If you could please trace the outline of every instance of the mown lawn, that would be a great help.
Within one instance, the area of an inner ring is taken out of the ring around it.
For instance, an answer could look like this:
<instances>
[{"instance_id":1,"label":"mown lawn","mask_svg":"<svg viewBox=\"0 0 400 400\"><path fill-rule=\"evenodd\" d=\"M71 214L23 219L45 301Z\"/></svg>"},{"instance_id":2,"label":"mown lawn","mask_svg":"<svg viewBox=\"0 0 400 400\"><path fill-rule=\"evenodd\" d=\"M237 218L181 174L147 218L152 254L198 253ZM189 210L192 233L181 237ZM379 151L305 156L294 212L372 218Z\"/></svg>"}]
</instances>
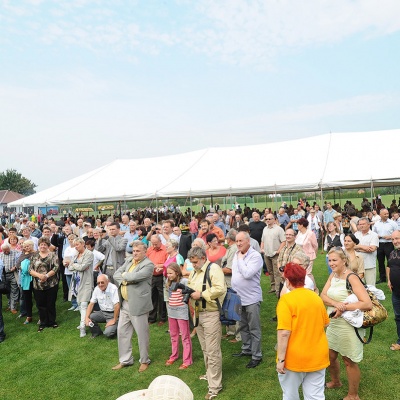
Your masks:
<instances>
[{"instance_id":1,"label":"mown lawn","mask_svg":"<svg viewBox=\"0 0 400 400\"><path fill-rule=\"evenodd\" d=\"M178 371L179 362L170 367L163 366L170 354L170 343L166 324L162 327L151 325L151 343L150 356L153 362L147 371L141 374L137 373L138 365L118 371L112 371L111 367L118 363L117 341L101 337L91 341L88 337L79 338L79 332L76 328L80 318L77 312L66 311L70 303L63 303L59 300L58 305L58 330L47 329L41 334L37 333L36 323L25 326L11 314L3 312L7 337L5 342L0 345L1 372L0 377L0 400L31 399L43 400L60 399L114 399L126 392L147 387L156 376L163 374L175 375L182 379L191 387L196 399L203 399L207 391L206 382L197 379L204 371L203 357L196 337L193 341L194 363L188 370ZM223 361L223 382L224 388L217 399L278 399L282 398L275 368L276 323L270 320L275 314L276 300L274 295L267 293L269 286L267 277L263 276L262 283L265 294L262 307L263 343L263 363L255 369L245 369L248 360L236 359L230 355L240 350L240 344L231 344L226 339L222 341ZM396 339L396 331L389 294L387 300L383 302L389 312L389 320L375 328L373 342L365 347L364 360L361 364L362 376L360 398L364 400L387 400L400 399L398 377L400 352L389 351L389 347ZM327 278L324 256L319 255L314 270L318 285L321 290ZM342 368L343 388L326 392L326 400L336 400L346 395L347 380ZM134 356L138 359L137 342L134 338ZM379 285L379 287L387 292L386 285ZM3 310L6 306L6 300L3 296ZM36 313L33 320L37 321Z\"/></svg>"}]
</instances>

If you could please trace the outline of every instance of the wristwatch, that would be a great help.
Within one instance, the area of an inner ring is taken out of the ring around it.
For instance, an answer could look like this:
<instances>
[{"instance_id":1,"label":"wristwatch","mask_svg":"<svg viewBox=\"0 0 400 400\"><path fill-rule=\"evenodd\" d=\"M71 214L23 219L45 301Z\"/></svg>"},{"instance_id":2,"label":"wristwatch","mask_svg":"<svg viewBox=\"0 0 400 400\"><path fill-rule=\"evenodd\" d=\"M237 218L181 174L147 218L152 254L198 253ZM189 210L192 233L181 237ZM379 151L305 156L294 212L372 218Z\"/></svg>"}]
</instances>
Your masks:
<instances>
[{"instance_id":1,"label":"wristwatch","mask_svg":"<svg viewBox=\"0 0 400 400\"><path fill-rule=\"evenodd\" d=\"M278 359L278 363L281 363L285 361L285 359L282 360Z\"/></svg>"}]
</instances>

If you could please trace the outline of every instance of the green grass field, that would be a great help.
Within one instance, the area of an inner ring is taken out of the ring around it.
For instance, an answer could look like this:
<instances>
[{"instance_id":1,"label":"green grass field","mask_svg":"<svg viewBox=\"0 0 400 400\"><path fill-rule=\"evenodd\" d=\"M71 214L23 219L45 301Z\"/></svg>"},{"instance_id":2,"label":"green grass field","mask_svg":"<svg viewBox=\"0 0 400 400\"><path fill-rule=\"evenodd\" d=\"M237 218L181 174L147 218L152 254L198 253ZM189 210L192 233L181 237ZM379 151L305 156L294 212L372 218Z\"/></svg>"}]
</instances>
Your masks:
<instances>
[{"instance_id":1,"label":"green grass field","mask_svg":"<svg viewBox=\"0 0 400 400\"><path fill-rule=\"evenodd\" d=\"M79 337L79 332L76 328L79 322L79 313L68 311L69 303L62 303L59 296L57 320L60 326L57 330L45 329L42 334L37 333L37 313L34 312L34 323L25 327L13 314L3 312L7 337L4 343L0 344L1 373L0 378L0 400L30 399L42 400L63 399L71 400L100 399L114 399L127 392L147 387L156 376L163 374L171 374L183 379L192 389L195 399L203 399L207 391L207 383L197 378L205 372L202 354L197 338L193 339L193 352L194 364L186 370L178 370L179 362L169 367L163 366L170 354L170 341L166 325L159 327L151 324L150 353L152 363L146 372L139 374L137 361L132 367L112 372L111 367L118 363L117 341L101 337L94 340ZM243 399L281 399L282 396L275 369L276 323L270 320L275 314L276 300L274 295L266 293L269 289L269 278L262 276L264 299L262 306L263 350L263 363L255 369L245 369L248 360L233 358L231 354L240 350L240 344L231 344L226 340L222 340L223 364L223 390L217 398L222 400ZM400 399L398 380L398 371L400 352L390 351L388 346L396 340L396 330L390 296L383 303L389 312L389 319L375 328L372 343L364 347L364 360L360 365L362 373L360 392L360 398L364 400L387 400ZM323 255L319 255L314 267L314 271L318 286L321 290L328 276ZM327 390L326 400L336 400L345 396L347 392L347 380L341 363L343 387L335 390ZM138 358L137 342L135 337L133 343L134 357ZM387 286L382 284L378 286L387 293ZM3 295L3 311L6 306L6 299Z\"/></svg>"}]
</instances>

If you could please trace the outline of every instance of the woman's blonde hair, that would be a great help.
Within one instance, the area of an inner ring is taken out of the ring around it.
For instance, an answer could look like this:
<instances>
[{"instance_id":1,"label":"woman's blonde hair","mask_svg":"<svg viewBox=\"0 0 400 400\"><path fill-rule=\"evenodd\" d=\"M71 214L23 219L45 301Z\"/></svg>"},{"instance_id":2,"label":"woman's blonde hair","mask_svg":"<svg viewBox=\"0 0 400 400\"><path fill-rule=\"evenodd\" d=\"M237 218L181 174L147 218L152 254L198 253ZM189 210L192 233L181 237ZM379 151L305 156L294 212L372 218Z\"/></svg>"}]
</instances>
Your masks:
<instances>
[{"instance_id":1,"label":"woman's blonde hair","mask_svg":"<svg viewBox=\"0 0 400 400\"><path fill-rule=\"evenodd\" d=\"M334 247L328 252L328 256L332 253L336 253L344 262L347 268L349 265L349 261L348 257L345 253L343 249L340 247Z\"/></svg>"}]
</instances>

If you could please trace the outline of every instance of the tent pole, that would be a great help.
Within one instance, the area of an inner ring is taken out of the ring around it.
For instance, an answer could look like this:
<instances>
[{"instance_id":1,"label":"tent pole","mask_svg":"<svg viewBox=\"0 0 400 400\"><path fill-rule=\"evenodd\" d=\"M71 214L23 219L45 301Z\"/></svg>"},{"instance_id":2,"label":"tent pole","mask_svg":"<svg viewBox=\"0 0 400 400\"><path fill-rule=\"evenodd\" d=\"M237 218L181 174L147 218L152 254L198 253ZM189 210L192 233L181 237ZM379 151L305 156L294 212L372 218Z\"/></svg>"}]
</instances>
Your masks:
<instances>
[{"instance_id":1,"label":"tent pole","mask_svg":"<svg viewBox=\"0 0 400 400\"><path fill-rule=\"evenodd\" d=\"M373 202L374 199L373 198L373 182L371 177L371 183L370 187L371 195L371 203L373 209L374 200Z\"/></svg>"},{"instance_id":2,"label":"tent pole","mask_svg":"<svg viewBox=\"0 0 400 400\"><path fill-rule=\"evenodd\" d=\"M156 195L156 222L158 225L158 200Z\"/></svg>"},{"instance_id":3,"label":"tent pole","mask_svg":"<svg viewBox=\"0 0 400 400\"><path fill-rule=\"evenodd\" d=\"M192 200L191 191L190 194L190 215L191 219L193 215L192 204Z\"/></svg>"}]
</instances>

